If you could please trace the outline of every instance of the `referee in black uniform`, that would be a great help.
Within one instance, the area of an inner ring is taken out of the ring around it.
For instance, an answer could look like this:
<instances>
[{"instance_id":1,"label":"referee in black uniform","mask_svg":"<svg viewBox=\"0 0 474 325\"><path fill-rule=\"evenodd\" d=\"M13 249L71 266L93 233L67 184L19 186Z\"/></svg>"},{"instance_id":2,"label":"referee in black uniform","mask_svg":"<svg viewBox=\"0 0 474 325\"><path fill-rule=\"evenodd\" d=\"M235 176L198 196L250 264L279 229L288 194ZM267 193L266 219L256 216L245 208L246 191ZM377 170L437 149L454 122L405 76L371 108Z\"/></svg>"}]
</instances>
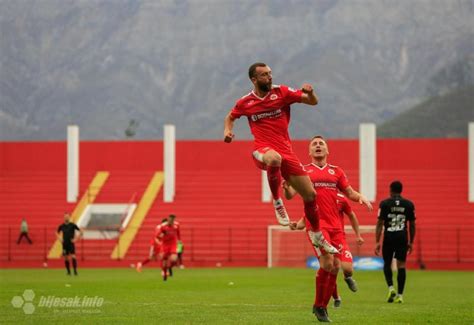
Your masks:
<instances>
[{"instance_id":1,"label":"referee in black uniform","mask_svg":"<svg viewBox=\"0 0 474 325\"><path fill-rule=\"evenodd\" d=\"M70 221L70 214L66 212L64 215L64 223L59 226L57 230L57 238L61 241L63 250L63 254L65 261L65 266L67 270L67 274L71 276L70 267L70 262L72 261L73 268L74 270L74 274L77 275L77 262L75 254L75 247L74 243L82 236L82 232L78 226L74 223ZM76 237L76 230L79 231L79 235Z\"/></svg>"},{"instance_id":2,"label":"referee in black uniform","mask_svg":"<svg viewBox=\"0 0 474 325\"><path fill-rule=\"evenodd\" d=\"M406 278L406 272L405 263L407 254L412 252L415 233L415 208L413 203L409 200L401 196L403 186L400 181L395 181L390 184L390 197L382 201L379 206L378 220L376 227L376 241L375 254L380 255L380 241L383 228L384 230L384 236L382 248L382 253L384 261L384 273L386 282L389 288L387 300L389 302L403 303L403 294ZM393 285L391 264L394 257L396 259L397 269L397 275L398 293L396 293Z\"/></svg>"}]
</instances>

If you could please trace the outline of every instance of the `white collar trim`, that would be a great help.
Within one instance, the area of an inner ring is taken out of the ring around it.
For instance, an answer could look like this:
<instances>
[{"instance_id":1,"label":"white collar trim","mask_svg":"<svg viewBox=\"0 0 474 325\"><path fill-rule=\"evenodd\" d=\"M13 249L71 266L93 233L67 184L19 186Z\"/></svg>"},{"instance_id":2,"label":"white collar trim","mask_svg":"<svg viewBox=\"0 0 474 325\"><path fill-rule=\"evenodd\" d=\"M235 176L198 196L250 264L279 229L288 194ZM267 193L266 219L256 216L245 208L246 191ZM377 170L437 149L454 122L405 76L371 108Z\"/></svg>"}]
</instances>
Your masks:
<instances>
[{"instance_id":1,"label":"white collar trim","mask_svg":"<svg viewBox=\"0 0 474 325\"><path fill-rule=\"evenodd\" d=\"M327 162L323 167L320 167L314 163L311 163L313 166L321 170L323 170L328 166Z\"/></svg>"},{"instance_id":2,"label":"white collar trim","mask_svg":"<svg viewBox=\"0 0 474 325\"><path fill-rule=\"evenodd\" d=\"M263 100L269 95L271 91L270 91L263 97L259 97L254 91L253 89L251 93L258 99Z\"/></svg>"}]
</instances>

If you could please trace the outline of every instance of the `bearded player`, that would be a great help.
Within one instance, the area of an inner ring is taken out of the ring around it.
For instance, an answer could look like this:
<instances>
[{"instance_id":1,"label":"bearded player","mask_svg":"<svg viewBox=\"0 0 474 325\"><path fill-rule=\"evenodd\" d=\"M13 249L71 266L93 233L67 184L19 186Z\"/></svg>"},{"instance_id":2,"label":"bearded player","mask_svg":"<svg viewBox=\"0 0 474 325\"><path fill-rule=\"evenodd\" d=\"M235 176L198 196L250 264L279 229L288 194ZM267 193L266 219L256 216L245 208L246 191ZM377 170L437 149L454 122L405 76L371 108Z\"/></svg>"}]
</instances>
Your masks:
<instances>
[{"instance_id":1,"label":"bearded player","mask_svg":"<svg viewBox=\"0 0 474 325\"><path fill-rule=\"evenodd\" d=\"M254 87L252 91L238 100L233 108L226 117L224 123L224 141L230 143L234 137L233 129L235 120L243 116L247 117L251 131L254 137L254 143L253 160L257 167L267 172L269 186L271 190L276 217L280 225L287 226L291 223L280 195L280 188L283 177L303 198L305 215L311 226L308 233L314 246L324 248L327 252L334 254L339 252L326 241L319 227L319 219L316 209L316 193L304 168L293 151L288 131L290 119L290 105L294 103L301 103L309 105L317 105L318 99L311 84L303 84L301 89L293 89L285 85L272 85L272 70L264 63L257 62L249 67L248 75Z\"/></svg>"},{"instance_id":2,"label":"bearded player","mask_svg":"<svg viewBox=\"0 0 474 325\"><path fill-rule=\"evenodd\" d=\"M338 190L345 194L351 200L366 205L369 210L372 210L372 206L366 198L351 187L347 178L344 172L340 167L328 164L327 160L329 152L326 142L322 136L314 136L309 145L309 153L312 163L304 166L318 195L318 205L322 231L326 239L330 242L332 246L339 247L343 251L347 248L347 244L345 244L344 233L341 227L340 216L337 203L337 198ZM315 251L321 266L317 273L316 280L316 296L313 308L313 312L319 321L325 322L329 322L327 310L327 305L334 290L338 270L335 265L335 257L323 248L316 248ZM285 197L290 200L297 193L290 184L284 183ZM290 228L296 228L296 223L291 223Z\"/></svg>"}]
</instances>

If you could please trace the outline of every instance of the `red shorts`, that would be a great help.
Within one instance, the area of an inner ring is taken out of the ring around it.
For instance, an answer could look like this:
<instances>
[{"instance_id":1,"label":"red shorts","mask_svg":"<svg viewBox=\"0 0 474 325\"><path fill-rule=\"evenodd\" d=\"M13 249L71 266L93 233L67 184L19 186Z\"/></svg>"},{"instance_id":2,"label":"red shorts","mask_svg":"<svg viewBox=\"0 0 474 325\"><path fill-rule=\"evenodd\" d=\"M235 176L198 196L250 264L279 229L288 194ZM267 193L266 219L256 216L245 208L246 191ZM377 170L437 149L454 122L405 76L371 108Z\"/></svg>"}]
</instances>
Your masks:
<instances>
[{"instance_id":1,"label":"red shorts","mask_svg":"<svg viewBox=\"0 0 474 325\"><path fill-rule=\"evenodd\" d=\"M156 256L160 253L161 247L161 245L154 244L150 246L150 250L149 255L152 256Z\"/></svg>"},{"instance_id":2,"label":"red shorts","mask_svg":"<svg viewBox=\"0 0 474 325\"><path fill-rule=\"evenodd\" d=\"M161 254L163 258L168 258L169 256L177 254L177 245L176 243L174 244L162 245L161 248L160 254Z\"/></svg>"},{"instance_id":3,"label":"red shorts","mask_svg":"<svg viewBox=\"0 0 474 325\"><path fill-rule=\"evenodd\" d=\"M279 153L282 158L281 172L284 179L288 180L289 175L299 176L303 176L308 174L296 155L292 152L283 153L270 147L264 147L253 151L253 159L255 164L259 169L266 170L266 166L263 161L263 156L266 152L270 150L274 150Z\"/></svg>"},{"instance_id":4,"label":"red shorts","mask_svg":"<svg viewBox=\"0 0 474 325\"><path fill-rule=\"evenodd\" d=\"M352 263L352 255L350 251L346 241L344 232L340 229L329 229L323 228L321 230L326 240L330 242L332 246L338 249L341 253L333 255L337 258L342 262L347 262ZM314 250L315 254L318 259L323 255L329 254L322 248L317 248L312 246Z\"/></svg>"},{"instance_id":5,"label":"red shorts","mask_svg":"<svg viewBox=\"0 0 474 325\"><path fill-rule=\"evenodd\" d=\"M339 261L343 262L353 263L353 257L351 252L350 251L344 233L342 245L339 249L339 247L337 247L340 251L342 253L335 255L341 260Z\"/></svg>"}]
</instances>

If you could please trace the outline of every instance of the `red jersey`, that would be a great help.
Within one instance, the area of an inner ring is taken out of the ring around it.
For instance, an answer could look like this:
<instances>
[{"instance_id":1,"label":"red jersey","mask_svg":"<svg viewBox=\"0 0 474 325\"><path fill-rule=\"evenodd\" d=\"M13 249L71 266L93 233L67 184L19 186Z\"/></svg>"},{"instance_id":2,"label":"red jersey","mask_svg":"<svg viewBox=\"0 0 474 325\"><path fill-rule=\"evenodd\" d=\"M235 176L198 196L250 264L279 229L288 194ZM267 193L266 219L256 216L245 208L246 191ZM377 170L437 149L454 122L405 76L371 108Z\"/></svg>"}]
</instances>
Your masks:
<instances>
[{"instance_id":1,"label":"red jersey","mask_svg":"<svg viewBox=\"0 0 474 325\"><path fill-rule=\"evenodd\" d=\"M233 118L247 117L251 131L254 137L254 142L255 150L266 147L270 147L278 151L287 152L292 151L288 130L290 119L290 105L297 102L301 102L303 93L301 90L296 90L284 85L274 85L264 98L258 97L253 91L239 99L230 113Z\"/></svg>"},{"instance_id":2,"label":"red jersey","mask_svg":"<svg viewBox=\"0 0 474 325\"><path fill-rule=\"evenodd\" d=\"M160 224L156 226L153 238L150 241L150 245L157 245L161 244L161 240L158 236L159 235L162 224ZM158 238L158 240L160 243L157 243L155 239Z\"/></svg>"},{"instance_id":3,"label":"red jersey","mask_svg":"<svg viewBox=\"0 0 474 325\"><path fill-rule=\"evenodd\" d=\"M340 167L328 164L323 167L319 167L314 164L310 164L304 166L309 176L316 191L317 195L318 214L320 219L320 227L330 229L341 229L340 214L337 202L338 200L338 190L343 191L350 185L346 175Z\"/></svg>"},{"instance_id":4,"label":"red jersey","mask_svg":"<svg viewBox=\"0 0 474 325\"><path fill-rule=\"evenodd\" d=\"M352 212L353 211L346 197L340 193L338 193L337 196L337 200L338 208L340 215L341 226L343 231L344 231L344 215L350 215Z\"/></svg>"},{"instance_id":5,"label":"red jersey","mask_svg":"<svg viewBox=\"0 0 474 325\"><path fill-rule=\"evenodd\" d=\"M167 224L169 223L164 223L162 224L158 233L158 237L161 238L163 245L176 245L178 240L180 240L180 228L179 223L175 221L172 225Z\"/></svg>"}]
</instances>

